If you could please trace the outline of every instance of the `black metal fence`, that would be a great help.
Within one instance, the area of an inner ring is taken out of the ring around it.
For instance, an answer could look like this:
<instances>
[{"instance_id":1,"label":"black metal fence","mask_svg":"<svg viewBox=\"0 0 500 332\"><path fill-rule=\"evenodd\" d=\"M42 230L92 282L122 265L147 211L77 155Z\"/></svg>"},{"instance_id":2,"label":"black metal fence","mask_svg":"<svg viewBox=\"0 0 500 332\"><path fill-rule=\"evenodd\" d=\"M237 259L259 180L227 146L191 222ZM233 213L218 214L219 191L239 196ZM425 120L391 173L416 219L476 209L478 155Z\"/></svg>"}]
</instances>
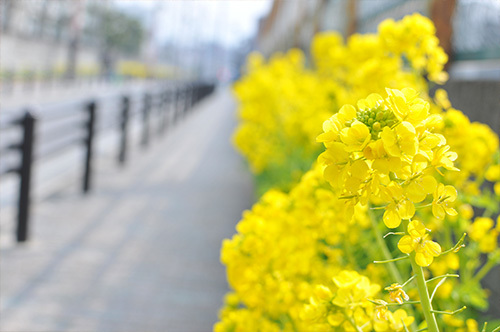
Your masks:
<instances>
[{"instance_id":1,"label":"black metal fence","mask_svg":"<svg viewBox=\"0 0 500 332\"><path fill-rule=\"evenodd\" d=\"M19 177L16 238L18 242L27 241L29 237L30 203L32 188L31 181L33 164L41 159L45 159L68 148L77 146L84 150L83 173L81 183L83 193L88 193L92 188L93 163L96 133L113 129L118 131L119 139L117 150L117 163L123 167L127 162L129 149L132 144L129 135L131 121L140 121L141 129L140 146L147 147L154 134L163 135L169 126L173 125L192 110L195 104L213 92L215 85L197 82L179 84L165 83L157 86L149 91L139 94L129 94L111 97L112 101L118 104L117 112L102 112L101 106L107 101L103 99L83 100L65 104L39 114L36 109L24 109L22 114L0 122L0 131L13 133L3 139L0 145L0 177L13 172ZM132 108L134 100L139 104Z\"/></svg>"}]
</instances>

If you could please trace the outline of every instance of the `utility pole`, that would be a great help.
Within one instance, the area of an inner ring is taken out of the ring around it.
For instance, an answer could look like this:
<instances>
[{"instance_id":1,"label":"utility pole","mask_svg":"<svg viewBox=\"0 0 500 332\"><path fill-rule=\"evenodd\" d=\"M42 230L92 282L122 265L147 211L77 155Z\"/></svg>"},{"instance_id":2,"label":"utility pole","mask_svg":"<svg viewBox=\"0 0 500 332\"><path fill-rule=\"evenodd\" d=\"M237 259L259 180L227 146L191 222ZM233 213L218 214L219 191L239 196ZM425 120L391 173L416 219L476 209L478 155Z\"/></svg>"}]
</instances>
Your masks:
<instances>
[{"instance_id":1,"label":"utility pole","mask_svg":"<svg viewBox=\"0 0 500 332\"><path fill-rule=\"evenodd\" d=\"M348 20L347 24L346 37L348 37L356 33L357 29L357 0L348 0L347 8Z\"/></svg>"},{"instance_id":2,"label":"utility pole","mask_svg":"<svg viewBox=\"0 0 500 332\"><path fill-rule=\"evenodd\" d=\"M453 24L452 20L456 5L456 0L433 0L431 6L431 18L434 23L436 27L436 35L438 38L441 46L447 54L449 58L449 60L445 66L448 67L453 57L453 47L452 42L453 28Z\"/></svg>"}]
</instances>

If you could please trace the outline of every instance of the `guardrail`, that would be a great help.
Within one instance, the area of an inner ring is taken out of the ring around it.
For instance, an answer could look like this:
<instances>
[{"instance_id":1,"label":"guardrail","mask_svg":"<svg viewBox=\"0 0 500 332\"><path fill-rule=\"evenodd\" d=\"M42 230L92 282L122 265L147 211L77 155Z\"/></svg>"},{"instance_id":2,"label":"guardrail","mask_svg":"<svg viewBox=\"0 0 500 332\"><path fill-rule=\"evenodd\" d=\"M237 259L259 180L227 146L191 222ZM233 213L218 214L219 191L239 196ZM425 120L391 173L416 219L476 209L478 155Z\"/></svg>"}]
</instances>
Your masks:
<instances>
[{"instance_id":1,"label":"guardrail","mask_svg":"<svg viewBox=\"0 0 500 332\"><path fill-rule=\"evenodd\" d=\"M214 84L197 83L164 84L138 95L128 94L110 97L119 103L119 110L114 113L106 114L99 109L104 102L103 99L84 100L65 104L42 114L35 109L24 109L23 113L0 124L0 131L18 131L17 138L14 132L4 141L11 141L0 147L0 156L3 163L0 163L0 177L13 172L19 176L19 196L17 210L17 219L16 238L19 243L29 240L31 184L31 176L34 163L41 159L45 159L72 146L80 146L85 152L82 179L82 191L86 194L92 189L92 182L95 138L96 133L114 128L118 130L120 139L117 148L117 163L123 167L127 161L127 153L131 144L129 136L130 122L136 118L140 119L142 129L140 143L141 147L147 147L152 137L152 119L156 124L156 134L160 135L166 132L167 127L174 124L191 110L195 104L214 91ZM139 97L139 107L132 108L132 102ZM21 133L19 138L19 128Z\"/></svg>"}]
</instances>

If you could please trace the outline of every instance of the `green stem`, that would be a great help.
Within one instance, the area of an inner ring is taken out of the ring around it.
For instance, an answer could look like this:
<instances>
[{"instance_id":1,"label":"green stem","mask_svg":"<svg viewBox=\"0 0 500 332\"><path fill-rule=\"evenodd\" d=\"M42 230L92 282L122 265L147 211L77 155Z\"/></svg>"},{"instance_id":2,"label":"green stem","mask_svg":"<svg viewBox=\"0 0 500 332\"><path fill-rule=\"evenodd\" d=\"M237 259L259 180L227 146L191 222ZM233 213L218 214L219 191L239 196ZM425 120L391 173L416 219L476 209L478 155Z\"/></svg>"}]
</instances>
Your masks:
<instances>
[{"instance_id":1,"label":"green stem","mask_svg":"<svg viewBox=\"0 0 500 332\"><path fill-rule=\"evenodd\" d=\"M423 268L416 263L415 258L415 252L411 252L410 259L413 271L416 275L418 291L422 308L423 313L428 327L428 331L433 332L439 332L436 318L434 314L431 302L429 296L429 294L424 275Z\"/></svg>"},{"instance_id":2,"label":"green stem","mask_svg":"<svg viewBox=\"0 0 500 332\"><path fill-rule=\"evenodd\" d=\"M457 252L462 248L466 246L463 244L467 233L463 233L462 237L459 240L453 247L441 253L441 255L443 255L447 254L451 252Z\"/></svg>"},{"instance_id":3,"label":"green stem","mask_svg":"<svg viewBox=\"0 0 500 332\"><path fill-rule=\"evenodd\" d=\"M363 330L359 327L357 325L355 321L352 316L347 315L347 312L344 311L344 315L353 327L357 332L363 332Z\"/></svg>"},{"instance_id":4,"label":"green stem","mask_svg":"<svg viewBox=\"0 0 500 332\"><path fill-rule=\"evenodd\" d=\"M445 219L445 227L443 227L444 234L445 238L445 246L448 247L452 246L453 244L452 236L451 232L453 228L447 221L447 219Z\"/></svg>"},{"instance_id":5,"label":"green stem","mask_svg":"<svg viewBox=\"0 0 500 332\"><path fill-rule=\"evenodd\" d=\"M358 270L359 270L359 265L358 267L357 261L352 251L352 248L349 241L350 241L348 237L346 237L344 242L343 243L345 252L348 260L353 269Z\"/></svg>"},{"instance_id":6,"label":"green stem","mask_svg":"<svg viewBox=\"0 0 500 332\"><path fill-rule=\"evenodd\" d=\"M433 313L440 314L450 315L454 315L463 311L468 308L465 306L463 306L463 307L452 312L450 311L444 311L432 310Z\"/></svg>"},{"instance_id":7,"label":"green stem","mask_svg":"<svg viewBox=\"0 0 500 332\"><path fill-rule=\"evenodd\" d=\"M472 279L472 282L478 282L483 279L492 268L496 266L500 259L500 253L495 254L490 254L487 262L478 272Z\"/></svg>"},{"instance_id":8,"label":"green stem","mask_svg":"<svg viewBox=\"0 0 500 332\"><path fill-rule=\"evenodd\" d=\"M394 260L390 251L388 248L383 236L378 227L375 216L370 208L368 208L368 216L371 222L372 228L373 229L378 246L382 252L384 257L388 262L387 264L391 278L399 284L403 284L404 280L395 264L393 260ZM406 312L411 316L415 316L411 307ZM414 321L412 325L413 329L416 326ZM407 222L405 225L405 229L407 229Z\"/></svg>"},{"instance_id":9,"label":"green stem","mask_svg":"<svg viewBox=\"0 0 500 332\"><path fill-rule=\"evenodd\" d=\"M286 315L287 320L290 322L290 323L294 332L298 332L298 331L292 318L288 312Z\"/></svg>"},{"instance_id":10,"label":"green stem","mask_svg":"<svg viewBox=\"0 0 500 332\"><path fill-rule=\"evenodd\" d=\"M412 281L415 277L415 275L414 275L408 279L403 285L402 283L402 287L406 286L406 285Z\"/></svg>"},{"instance_id":11,"label":"green stem","mask_svg":"<svg viewBox=\"0 0 500 332\"><path fill-rule=\"evenodd\" d=\"M397 261L401 261L409 258L409 256L402 256L400 257L388 260L380 261L375 261L372 263L379 264L383 264L392 263Z\"/></svg>"},{"instance_id":12,"label":"green stem","mask_svg":"<svg viewBox=\"0 0 500 332\"><path fill-rule=\"evenodd\" d=\"M402 284L404 281L399 271L396 266L392 260L394 259L391 253L388 248L386 243L383 238L383 236L378 227L378 224L374 215L372 211L368 209L369 218L371 222L372 228L375 234L375 238L378 246L381 250L384 257L388 261L388 267L391 278L397 282L397 283Z\"/></svg>"},{"instance_id":13,"label":"green stem","mask_svg":"<svg viewBox=\"0 0 500 332\"><path fill-rule=\"evenodd\" d=\"M382 305L387 307L396 306L410 305L415 304L420 304L420 301L406 301L400 304L398 303L383 303L368 299L368 301L374 304L378 305Z\"/></svg>"},{"instance_id":14,"label":"green stem","mask_svg":"<svg viewBox=\"0 0 500 332\"><path fill-rule=\"evenodd\" d=\"M450 277L454 277L459 278L459 275L457 274L447 274L439 276L426 280L428 281L425 282L429 283L430 282L444 278Z\"/></svg>"}]
</instances>

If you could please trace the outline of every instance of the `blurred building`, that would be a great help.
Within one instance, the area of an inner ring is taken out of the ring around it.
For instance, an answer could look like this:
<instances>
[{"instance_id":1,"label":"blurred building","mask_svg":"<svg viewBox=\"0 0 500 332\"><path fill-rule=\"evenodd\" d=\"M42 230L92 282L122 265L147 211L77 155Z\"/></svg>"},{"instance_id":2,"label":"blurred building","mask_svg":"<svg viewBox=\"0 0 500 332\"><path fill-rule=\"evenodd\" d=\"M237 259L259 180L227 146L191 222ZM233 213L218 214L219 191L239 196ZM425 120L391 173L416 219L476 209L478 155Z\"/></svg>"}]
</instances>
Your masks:
<instances>
[{"instance_id":1,"label":"blurred building","mask_svg":"<svg viewBox=\"0 0 500 332\"><path fill-rule=\"evenodd\" d=\"M257 49L266 55L294 47L308 50L311 39L315 32L330 30L337 30L346 37L356 32L363 33L375 32L379 23L387 18L400 19L410 13L417 12L432 19L436 25L438 38L452 60L458 63L451 68L452 74L468 77L476 75L500 79L500 1L496 0L335 0L286 1L281 0L274 0L272 8L268 16L261 20L257 40Z\"/></svg>"},{"instance_id":2,"label":"blurred building","mask_svg":"<svg viewBox=\"0 0 500 332\"><path fill-rule=\"evenodd\" d=\"M327 2L323 0L297 1L292 1L274 0L272 7L267 17L262 18L259 23L259 29L256 44L258 50L267 56L277 51L284 51L293 47L297 47L307 51L310 42L314 33L321 30L320 26L322 19L320 16L320 12Z\"/></svg>"},{"instance_id":3,"label":"blurred building","mask_svg":"<svg viewBox=\"0 0 500 332\"><path fill-rule=\"evenodd\" d=\"M2 70L20 71L25 70L43 70L56 67L64 67L68 60L68 49L75 30L80 29L83 33L84 13L86 4L81 1L55 0L28 1L10 0L2 0L1 5L1 64ZM88 35L82 33L81 46L79 53L79 61L87 66L97 66L99 59L95 49Z\"/></svg>"},{"instance_id":4,"label":"blurred building","mask_svg":"<svg viewBox=\"0 0 500 332\"><path fill-rule=\"evenodd\" d=\"M20 73L25 71L40 72L50 71L55 72L59 75L63 73L85 75L98 73L110 58L118 54L122 57L139 56L142 48L143 23L138 19L123 12L113 1L105 0L39 0L35 1L23 0L2 0L0 4L1 22L0 47L1 71Z\"/></svg>"}]
</instances>

